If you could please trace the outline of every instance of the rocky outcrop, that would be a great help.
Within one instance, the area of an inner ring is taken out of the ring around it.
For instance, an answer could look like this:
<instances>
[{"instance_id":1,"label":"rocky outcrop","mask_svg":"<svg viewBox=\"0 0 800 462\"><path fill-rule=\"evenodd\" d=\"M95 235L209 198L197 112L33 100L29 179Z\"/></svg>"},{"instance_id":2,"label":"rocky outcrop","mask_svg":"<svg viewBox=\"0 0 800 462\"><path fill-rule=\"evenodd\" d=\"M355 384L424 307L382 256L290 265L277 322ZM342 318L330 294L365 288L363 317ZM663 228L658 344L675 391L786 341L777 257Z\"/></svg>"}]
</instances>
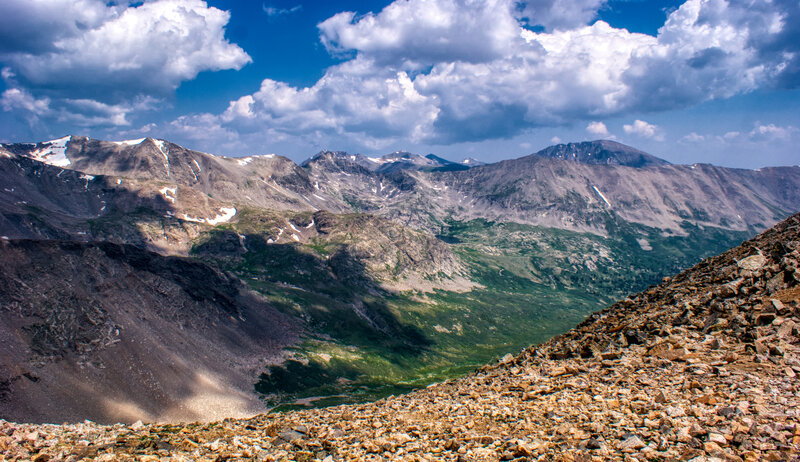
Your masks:
<instances>
[{"instance_id":1,"label":"rocky outcrop","mask_svg":"<svg viewBox=\"0 0 800 462\"><path fill-rule=\"evenodd\" d=\"M11 460L89 459L102 460L125 459L154 460L159 457L276 460L574 460L795 460L800 450L800 402L796 378L800 370L800 215L795 215L762 235L594 315L564 335L485 367L470 376L365 405L345 406L205 424L167 425L101 426L90 423L54 427L2 423L0 443Z\"/></svg>"}]
</instances>

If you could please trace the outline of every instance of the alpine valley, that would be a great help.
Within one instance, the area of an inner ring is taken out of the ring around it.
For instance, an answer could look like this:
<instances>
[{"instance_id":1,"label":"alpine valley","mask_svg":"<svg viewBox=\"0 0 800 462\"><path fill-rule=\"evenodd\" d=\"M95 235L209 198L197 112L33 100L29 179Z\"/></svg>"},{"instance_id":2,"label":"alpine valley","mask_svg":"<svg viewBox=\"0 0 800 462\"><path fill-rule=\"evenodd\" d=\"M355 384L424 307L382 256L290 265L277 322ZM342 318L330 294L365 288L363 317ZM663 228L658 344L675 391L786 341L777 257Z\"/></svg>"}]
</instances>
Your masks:
<instances>
[{"instance_id":1,"label":"alpine valley","mask_svg":"<svg viewBox=\"0 0 800 462\"><path fill-rule=\"evenodd\" d=\"M202 420L251 415L276 405L281 409L373 400L465 374L498 357L547 340L582 322L588 315L744 241L800 210L800 167L769 167L753 171L704 165L676 165L612 140L561 144L522 158L490 164L397 152L381 157L322 151L300 165L276 154L229 158L189 150L167 141L150 138L113 142L70 136L38 144L0 144L0 418L13 421L52 422L92 420L106 422Z\"/></svg>"}]
</instances>

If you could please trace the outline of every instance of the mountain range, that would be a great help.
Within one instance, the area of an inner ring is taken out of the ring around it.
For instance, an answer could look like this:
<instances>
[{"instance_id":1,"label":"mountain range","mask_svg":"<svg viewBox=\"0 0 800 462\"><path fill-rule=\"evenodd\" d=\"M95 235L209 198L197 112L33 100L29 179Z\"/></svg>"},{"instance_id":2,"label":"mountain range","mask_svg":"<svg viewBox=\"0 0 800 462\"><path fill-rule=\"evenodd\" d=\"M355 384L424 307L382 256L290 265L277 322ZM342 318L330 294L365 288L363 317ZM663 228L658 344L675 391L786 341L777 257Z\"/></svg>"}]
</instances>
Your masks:
<instances>
[{"instance_id":1,"label":"mountain range","mask_svg":"<svg viewBox=\"0 0 800 462\"><path fill-rule=\"evenodd\" d=\"M378 157L323 151L300 164L274 154L234 158L210 155L154 138L113 142L70 136L38 144L0 144L0 302L0 335L9 352L0 359L0 397L4 419L39 422L92 419L100 422L197 419L246 414L263 405L301 406L323 396L319 404L370 400L458 375L506 353L562 333L594 311L743 241L800 209L800 166L743 170L704 165L672 165L652 155L612 141L561 144L521 158L484 165L400 152ZM88 381L94 389L75 385Z\"/></svg>"}]
</instances>

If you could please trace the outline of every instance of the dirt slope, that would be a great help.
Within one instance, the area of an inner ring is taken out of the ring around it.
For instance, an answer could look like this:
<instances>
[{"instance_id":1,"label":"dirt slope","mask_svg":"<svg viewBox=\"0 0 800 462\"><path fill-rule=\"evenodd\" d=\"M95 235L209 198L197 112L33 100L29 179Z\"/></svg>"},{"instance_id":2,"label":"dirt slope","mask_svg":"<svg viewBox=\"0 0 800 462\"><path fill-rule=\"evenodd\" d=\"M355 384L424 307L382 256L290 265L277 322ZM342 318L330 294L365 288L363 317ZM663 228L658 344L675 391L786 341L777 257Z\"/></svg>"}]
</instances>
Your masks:
<instances>
[{"instance_id":1,"label":"dirt slope","mask_svg":"<svg viewBox=\"0 0 800 462\"><path fill-rule=\"evenodd\" d=\"M266 361L276 361L282 349L297 340L298 330L295 322L246 291L239 281L198 262L175 257L164 257L138 248L107 243L14 240L0 242L0 345L0 418L41 422L80 421L87 418L107 423L145 420L211 419L237 415L251 415L264 409L253 392L253 386Z\"/></svg>"}]
</instances>

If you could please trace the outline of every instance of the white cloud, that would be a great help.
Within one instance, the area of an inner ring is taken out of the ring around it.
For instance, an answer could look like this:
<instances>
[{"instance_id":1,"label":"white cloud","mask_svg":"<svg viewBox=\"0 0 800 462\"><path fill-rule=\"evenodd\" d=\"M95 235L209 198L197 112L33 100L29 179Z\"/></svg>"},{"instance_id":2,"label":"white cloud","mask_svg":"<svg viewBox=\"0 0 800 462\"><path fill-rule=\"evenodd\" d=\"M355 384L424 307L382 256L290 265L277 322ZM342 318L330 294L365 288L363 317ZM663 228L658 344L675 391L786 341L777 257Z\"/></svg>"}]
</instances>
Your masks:
<instances>
[{"instance_id":1,"label":"white cloud","mask_svg":"<svg viewBox=\"0 0 800 462\"><path fill-rule=\"evenodd\" d=\"M521 6L520 16L524 17L530 25L542 25L549 30L571 28L587 24L596 17L599 9L605 5L606 0L562 0L558 1L548 0L529 0Z\"/></svg>"},{"instance_id":2,"label":"white cloud","mask_svg":"<svg viewBox=\"0 0 800 462\"><path fill-rule=\"evenodd\" d=\"M551 143L558 144L562 143L562 139L561 138L557 136L553 136L550 140Z\"/></svg>"},{"instance_id":3,"label":"white cloud","mask_svg":"<svg viewBox=\"0 0 800 462\"><path fill-rule=\"evenodd\" d=\"M484 62L502 57L507 52L509 44L519 41L519 26L513 15L514 3L508 0L408 0L394 2L379 13L358 17L352 12L339 13L318 25L322 42L331 52L338 53L355 51L371 59L379 65L403 65L409 68L417 68L441 62L463 61L468 62Z\"/></svg>"},{"instance_id":4,"label":"white cloud","mask_svg":"<svg viewBox=\"0 0 800 462\"><path fill-rule=\"evenodd\" d=\"M263 10L267 16L272 17L276 17L280 16L287 15L298 12L302 10L302 5L297 5L291 8L279 8L271 6L262 5Z\"/></svg>"},{"instance_id":5,"label":"white cloud","mask_svg":"<svg viewBox=\"0 0 800 462\"><path fill-rule=\"evenodd\" d=\"M511 137L531 128L569 123L578 118L591 119L644 110L662 110L693 105L710 99L723 98L772 84L792 57L761 53L753 46L784 31L782 10L792 6L782 2L777 9L758 2L758 21L747 4L717 0L690 0L672 13L657 37L616 29L601 21L585 26L604 2L573 0L575 14L556 22L561 3L529 2L520 9L514 0L410 0L394 2L381 12L360 17L343 12L319 24L321 40L333 54L350 54L351 59L330 68L317 83L305 89L266 79L258 92L234 100L220 119L232 129L247 132L266 127L295 136L306 132L320 138L359 140L363 146L382 146L396 139L442 144ZM518 17L538 11L541 18L551 14L550 32L533 32L522 27ZM641 120L630 125L626 133L663 141L663 131Z\"/></svg>"},{"instance_id":6,"label":"white cloud","mask_svg":"<svg viewBox=\"0 0 800 462\"><path fill-rule=\"evenodd\" d=\"M642 120L637 119L631 124L627 124L623 125L623 129L626 134L633 134L641 137L658 141L664 141L664 136L663 131L657 126Z\"/></svg>"},{"instance_id":7,"label":"white cloud","mask_svg":"<svg viewBox=\"0 0 800 462\"><path fill-rule=\"evenodd\" d=\"M2 106L4 111L21 110L31 113L36 116L46 115L49 111L50 100L48 98L36 99L30 93L23 89L15 88L9 88L4 91L0 97L0 106Z\"/></svg>"},{"instance_id":8,"label":"white cloud","mask_svg":"<svg viewBox=\"0 0 800 462\"><path fill-rule=\"evenodd\" d=\"M767 124L765 125L758 123L748 135L750 139L755 141L776 140L787 140L800 131L796 128L792 126L781 127L774 124Z\"/></svg>"},{"instance_id":9,"label":"white cloud","mask_svg":"<svg viewBox=\"0 0 800 462\"><path fill-rule=\"evenodd\" d=\"M605 137L611 135L604 123L599 121L592 121L587 125L586 130L589 133L596 136Z\"/></svg>"},{"instance_id":10,"label":"white cloud","mask_svg":"<svg viewBox=\"0 0 800 462\"><path fill-rule=\"evenodd\" d=\"M159 0L126 9L117 15L111 14L99 24L53 42L51 50L37 54L23 52L6 55L4 59L19 77L34 87L38 86L67 90L73 97L76 93L81 97L112 90L129 94L164 94L174 89L183 81L191 79L204 70L238 69L250 61L249 56L239 47L228 42L224 37L224 27L229 18L229 13L207 6L202 0Z\"/></svg>"},{"instance_id":11,"label":"white cloud","mask_svg":"<svg viewBox=\"0 0 800 462\"><path fill-rule=\"evenodd\" d=\"M124 7L114 6L107 6L106 2L95 0L3 0L0 4L0 55L17 52L31 55L35 55L56 50L55 43L59 40L80 35L83 31L100 26L103 22L114 19Z\"/></svg>"},{"instance_id":12,"label":"white cloud","mask_svg":"<svg viewBox=\"0 0 800 462\"><path fill-rule=\"evenodd\" d=\"M375 75L372 63L359 58L330 69L314 87L300 89L268 79L263 81L259 91L231 102L228 108L220 117L222 121L244 132L261 130L265 126L295 135L320 131L343 135L354 134L367 145L378 147L387 143L389 139L400 137L416 141L429 138L432 124L438 113L434 98L421 95L407 73L384 71ZM358 86L353 86L353 78L359 76Z\"/></svg>"},{"instance_id":13,"label":"white cloud","mask_svg":"<svg viewBox=\"0 0 800 462\"><path fill-rule=\"evenodd\" d=\"M695 132L692 132L687 135L681 138L681 141L689 143L699 143L705 141L707 137L705 135L701 135Z\"/></svg>"},{"instance_id":14,"label":"white cloud","mask_svg":"<svg viewBox=\"0 0 800 462\"><path fill-rule=\"evenodd\" d=\"M0 5L0 60L5 65L2 76L8 88L3 98L3 108L25 112L78 126L113 125L128 126L130 113L153 109L156 100L170 95L181 82L192 79L200 72L208 70L239 69L251 59L241 48L225 40L224 29L230 14L209 6L203 0L153 0L135 7L119 6L100 0L4 0Z\"/></svg>"}]
</instances>

